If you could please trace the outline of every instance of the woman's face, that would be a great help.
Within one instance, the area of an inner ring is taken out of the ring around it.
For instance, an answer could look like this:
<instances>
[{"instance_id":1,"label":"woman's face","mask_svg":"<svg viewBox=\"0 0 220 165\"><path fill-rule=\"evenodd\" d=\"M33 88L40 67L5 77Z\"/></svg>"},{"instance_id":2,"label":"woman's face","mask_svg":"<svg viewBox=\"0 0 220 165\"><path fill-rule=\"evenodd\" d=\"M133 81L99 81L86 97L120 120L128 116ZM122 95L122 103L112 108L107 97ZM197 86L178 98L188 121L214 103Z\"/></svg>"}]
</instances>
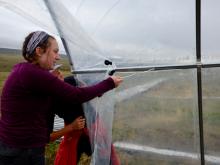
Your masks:
<instances>
[{"instance_id":1,"label":"woman's face","mask_svg":"<svg viewBox=\"0 0 220 165\"><path fill-rule=\"evenodd\" d=\"M50 45L46 50L44 53L42 53L38 59L38 61L41 67L48 70L54 69L53 68L57 60L61 59L60 58L59 53L58 55L59 50L57 41L55 39L49 38Z\"/></svg>"}]
</instances>

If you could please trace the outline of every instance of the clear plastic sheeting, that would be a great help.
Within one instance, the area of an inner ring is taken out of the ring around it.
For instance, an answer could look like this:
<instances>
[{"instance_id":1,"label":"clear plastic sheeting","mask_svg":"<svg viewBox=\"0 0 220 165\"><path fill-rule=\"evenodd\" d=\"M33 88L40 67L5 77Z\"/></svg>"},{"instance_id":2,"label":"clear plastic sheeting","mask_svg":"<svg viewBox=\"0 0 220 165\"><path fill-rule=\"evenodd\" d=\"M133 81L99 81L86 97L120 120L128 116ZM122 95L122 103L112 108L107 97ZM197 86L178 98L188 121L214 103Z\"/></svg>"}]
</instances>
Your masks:
<instances>
[{"instance_id":1,"label":"clear plastic sheeting","mask_svg":"<svg viewBox=\"0 0 220 165\"><path fill-rule=\"evenodd\" d=\"M135 2L132 0L111 0L107 2L99 0L88 1L84 0L80 1L75 1L65 0L61 1L57 0L19 0L15 2L14 0L1 0L0 3L1 6L19 14L31 22L53 34L59 35L65 42L71 57L71 64L74 60L74 69L78 70L107 68L104 64L104 60L108 59L114 63L118 67L124 67L172 64L191 64L196 62L195 49L195 20L193 16L195 15L195 5L194 1L188 0L183 1L171 0L148 1L142 0Z\"/></svg>"},{"instance_id":2,"label":"clear plastic sheeting","mask_svg":"<svg viewBox=\"0 0 220 165\"><path fill-rule=\"evenodd\" d=\"M91 137L92 135L93 133L94 135L95 136L91 138L93 139L94 137L93 144L93 152L91 164L97 165L110 164L111 149L112 135L112 125L114 110L114 100L113 93L115 92L110 92L107 94L103 94L105 95L101 97L101 99L94 100L95 103L97 100L96 107L96 117L97 119L94 132L91 128L90 135Z\"/></svg>"},{"instance_id":3,"label":"clear plastic sheeting","mask_svg":"<svg viewBox=\"0 0 220 165\"><path fill-rule=\"evenodd\" d=\"M80 24L69 11L62 3L61 1L55 0L45 0L46 4L49 9L51 13L51 15L56 24L57 28L58 28L61 39L64 39L71 58L71 61L74 61L74 69L76 70L80 69L97 68L98 66L101 68L105 67L104 62L106 58L104 56L101 49L99 47L93 40L84 30L81 26Z\"/></svg>"},{"instance_id":4,"label":"clear plastic sheeting","mask_svg":"<svg viewBox=\"0 0 220 165\"><path fill-rule=\"evenodd\" d=\"M60 53L64 55L65 51L62 44L60 40L59 34L53 21L51 15L48 10L43 0L32 0L34 1L26 0L20 0L16 1L12 0L0 0L1 23L0 23L2 28L1 32L1 39L0 43L3 48L21 49L25 37L30 33L34 31L41 30L45 31L52 35L57 39L60 49Z\"/></svg>"},{"instance_id":5,"label":"clear plastic sheeting","mask_svg":"<svg viewBox=\"0 0 220 165\"><path fill-rule=\"evenodd\" d=\"M16 13L24 18L38 26L40 28L44 29L53 34L57 34L57 31L53 21L51 18L50 14L43 0L16 0L18 1L12 0L0 0L0 6L1 6L11 11Z\"/></svg>"},{"instance_id":6,"label":"clear plastic sheeting","mask_svg":"<svg viewBox=\"0 0 220 165\"><path fill-rule=\"evenodd\" d=\"M114 145L116 148L120 158L121 164L145 164L142 162L147 162L147 164L162 164L167 165L172 164L191 165L200 164L199 137L197 106L197 84L195 76L196 74L196 70L172 70L174 71L150 72L120 73L121 76L125 77L124 83L117 89L115 94L116 98L115 114L114 115L112 140ZM215 161L214 155L207 155L209 160L212 164Z\"/></svg>"},{"instance_id":7,"label":"clear plastic sheeting","mask_svg":"<svg viewBox=\"0 0 220 165\"><path fill-rule=\"evenodd\" d=\"M112 142L112 124L114 116L114 108L115 102L114 91L110 91L88 103L84 103L84 112L86 117L87 125L87 129L88 127L93 152L92 157L91 164L96 165L106 165L110 163L111 152ZM88 75L85 75L79 77L77 77L87 85L91 85L103 79L103 74L90 74L89 76L95 77L92 82L91 79L88 79Z\"/></svg>"},{"instance_id":8,"label":"clear plastic sheeting","mask_svg":"<svg viewBox=\"0 0 220 165\"><path fill-rule=\"evenodd\" d=\"M138 2L131 0L112 0L106 1L98 0L88 1L75 1L73 4L74 8L71 11L84 30L97 44L104 52L102 55L110 59L115 63L117 67L130 66L135 66L169 64L184 64L195 63L196 60L195 51L195 2L190 0L183 1L175 0L161 0L157 1L151 0L148 1L144 0L139 0Z\"/></svg>"},{"instance_id":9,"label":"clear plastic sheeting","mask_svg":"<svg viewBox=\"0 0 220 165\"><path fill-rule=\"evenodd\" d=\"M216 164L220 164L220 150L219 146L220 140L219 142L220 137L219 133L220 123L219 117L220 117L219 105L220 99L220 93L219 82L220 84L219 74L220 68L206 68L202 70L203 76L203 85L202 83L203 89L203 106L204 130L204 134L205 140L204 138L205 150L205 154L207 155L211 155L215 156L218 161ZM213 164L215 163L210 163L208 159L206 158L205 160L207 165Z\"/></svg>"},{"instance_id":10,"label":"clear plastic sheeting","mask_svg":"<svg viewBox=\"0 0 220 165\"><path fill-rule=\"evenodd\" d=\"M220 15L220 9L219 11L220 5L220 1L218 0L207 1L205 0L201 0L201 4L202 8L201 11L202 15L201 20L201 31L202 37L201 41L202 57L202 62L207 64L208 63L218 63L220 62L220 58L219 54L220 48L219 44L220 42L220 21L218 18Z\"/></svg>"}]
</instances>

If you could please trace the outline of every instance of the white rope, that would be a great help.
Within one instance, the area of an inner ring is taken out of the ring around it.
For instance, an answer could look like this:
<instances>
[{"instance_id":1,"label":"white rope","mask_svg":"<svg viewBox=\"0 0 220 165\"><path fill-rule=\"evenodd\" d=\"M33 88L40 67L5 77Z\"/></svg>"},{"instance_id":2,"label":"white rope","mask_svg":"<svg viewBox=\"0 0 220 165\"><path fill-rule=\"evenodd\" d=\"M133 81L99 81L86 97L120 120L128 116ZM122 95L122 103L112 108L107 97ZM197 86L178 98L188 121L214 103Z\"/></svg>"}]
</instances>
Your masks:
<instances>
[{"instance_id":1,"label":"white rope","mask_svg":"<svg viewBox=\"0 0 220 165\"><path fill-rule=\"evenodd\" d=\"M125 76L121 77L124 79L126 79L138 74L141 74L149 72L154 70L154 68L151 68L151 69L144 71L138 72Z\"/></svg>"}]
</instances>

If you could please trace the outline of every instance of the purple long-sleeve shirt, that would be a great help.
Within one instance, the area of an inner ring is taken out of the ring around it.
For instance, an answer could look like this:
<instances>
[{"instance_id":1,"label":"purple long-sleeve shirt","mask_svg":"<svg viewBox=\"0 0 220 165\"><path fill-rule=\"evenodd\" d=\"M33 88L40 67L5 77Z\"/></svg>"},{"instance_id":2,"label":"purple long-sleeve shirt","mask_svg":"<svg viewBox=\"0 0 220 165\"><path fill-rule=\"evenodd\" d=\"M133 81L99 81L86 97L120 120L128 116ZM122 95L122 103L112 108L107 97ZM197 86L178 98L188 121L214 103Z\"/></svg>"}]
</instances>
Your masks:
<instances>
[{"instance_id":1,"label":"purple long-sleeve shirt","mask_svg":"<svg viewBox=\"0 0 220 165\"><path fill-rule=\"evenodd\" d=\"M82 88L74 87L60 80L51 74L46 70L42 69L38 66L33 64L27 63L20 63L15 66L12 71L5 83L4 87L2 91L1 100L1 108L0 131L0 140L10 146L15 147L27 148L32 147L38 147L45 146L48 140L48 129L47 120L52 102L51 103L51 98L55 97L59 99L77 103L82 103L94 98L115 87L113 80L109 78L103 81L96 85L88 87Z\"/></svg>"}]
</instances>

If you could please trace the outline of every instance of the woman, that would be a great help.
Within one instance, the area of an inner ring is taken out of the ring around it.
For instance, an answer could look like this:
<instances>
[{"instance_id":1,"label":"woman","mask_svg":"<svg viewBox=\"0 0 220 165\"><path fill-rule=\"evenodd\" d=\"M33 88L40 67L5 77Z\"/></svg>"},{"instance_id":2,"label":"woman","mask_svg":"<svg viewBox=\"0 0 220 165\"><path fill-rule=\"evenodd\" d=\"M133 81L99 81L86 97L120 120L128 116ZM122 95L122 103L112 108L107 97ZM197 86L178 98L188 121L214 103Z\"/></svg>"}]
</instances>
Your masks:
<instances>
[{"instance_id":1,"label":"woman","mask_svg":"<svg viewBox=\"0 0 220 165\"><path fill-rule=\"evenodd\" d=\"M44 152L45 146L48 141L48 136L49 132L47 119L50 113L53 98L67 101L68 102L82 103L92 99L118 86L123 80L119 77L113 76L93 86L81 88L74 87L62 81L50 73L49 70L53 69L56 62L60 58L58 52L59 50L57 42L54 37L42 31L37 31L29 34L25 39L23 44L22 55L27 62L20 63L15 65L11 73L8 77L2 90L1 101L0 139L0 164L3 165L10 164L21 165L44 165Z\"/></svg>"}]
</instances>

